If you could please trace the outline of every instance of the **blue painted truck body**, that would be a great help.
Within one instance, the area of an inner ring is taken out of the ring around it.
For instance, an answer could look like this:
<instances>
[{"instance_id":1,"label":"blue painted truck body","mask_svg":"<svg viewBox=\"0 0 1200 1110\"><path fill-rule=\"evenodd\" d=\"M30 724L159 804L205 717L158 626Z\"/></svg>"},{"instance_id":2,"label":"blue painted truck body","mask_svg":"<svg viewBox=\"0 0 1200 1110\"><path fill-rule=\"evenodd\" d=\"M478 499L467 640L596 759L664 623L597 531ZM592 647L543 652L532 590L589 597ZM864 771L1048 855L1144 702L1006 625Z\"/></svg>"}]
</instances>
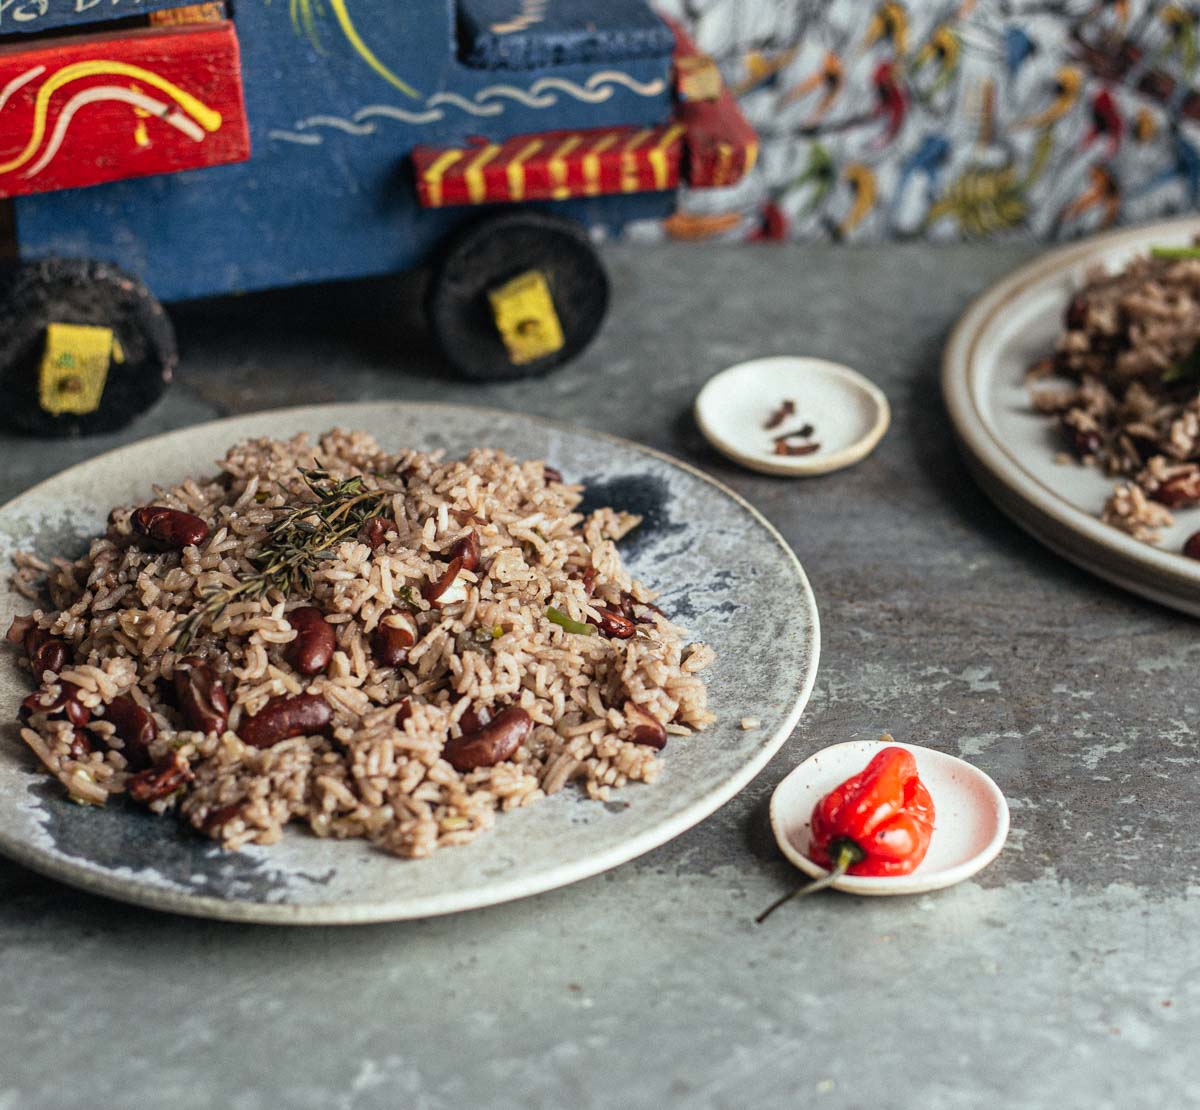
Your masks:
<instances>
[{"instance_id":1,"label":"blue painted truck body","mask_svg":"<svg viewBox=\"0 0 1200 1110\"><path fill-rule=\"evenodd\" d=\"M238 35L252 154L247 162L21 197L14 201L19 252L25 260L55 255L106 259L140 276L157 296L166 301L402 270L422 263L451 230L476 214L462 208L422 209L417 200L408 154L417 144L460 145L480 136L496 142L516 135L562 129L660 125L672 117L670 31L635 0L612 0L597 11L634 13L614 48L594 33L558 49L543 27L546 5L517 0L323 0L320 9L298 0L238 0L232 13ZM542 205L614 231L633 218L662 218L674 208L674 193L666 191L549 202ZM88 0L50 0L49 14L67 12L72 28L87 19L178 6L179 0L110 0L81 9ZM0 7L0 37L46 27L35 19L18 28ZM512 18L488 20L493 9Z\"/></svg>"}]
</instances>

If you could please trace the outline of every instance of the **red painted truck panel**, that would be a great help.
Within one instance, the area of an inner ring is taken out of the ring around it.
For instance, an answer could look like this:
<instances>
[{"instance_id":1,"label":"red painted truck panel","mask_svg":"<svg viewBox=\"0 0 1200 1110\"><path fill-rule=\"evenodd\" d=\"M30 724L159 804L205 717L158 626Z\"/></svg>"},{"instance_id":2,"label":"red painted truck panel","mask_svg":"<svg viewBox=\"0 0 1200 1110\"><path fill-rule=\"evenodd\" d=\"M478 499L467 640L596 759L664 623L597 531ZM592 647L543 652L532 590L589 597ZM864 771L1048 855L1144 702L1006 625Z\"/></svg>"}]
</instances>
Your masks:
<instances>
[{"instance_id":1,"label":"red painted truck panel","mask_svg":"<svg viewBox=\"0 0 1200 1110\"><path fill-rule=\"evenodd\" d=\"M669 124L650 128L625 127L549 132L516 136L502 143L483 143L467 147L416 146L413 157L419 200L426 207L538 200L563 200L567 198L669 190L679 185L683 128Z\"/></svg>"},{"instance_id":2,"label":"red painted truck panel","mask_svg":"<svg viewBox=\"0 0 1200 1110\"><path fill-rule=\"evenodd\" d=\"M246 160L251 152L243 99L237 38L231 22L52 39L39 46L9 45L0 49L0 197L16 196Z\"/></svg>"},{"instance_id":3,"label":"red painted truck panel","mask_svg":"<svg viewBox=\"0 0 1200 1110\"><path fill-rule=\"evenodd\" d=\"M729 89L722 86L712 99L690 100L680 98L675 119L686 129L687 165L687 181L694 188L725 187L736 183L752 170L758 155L758 135L744 117ZM685 61L702 57L694 43L680 25L666 19L676 36L675 62L677 75L685 69Z\"/></svg>"}]
</instances>

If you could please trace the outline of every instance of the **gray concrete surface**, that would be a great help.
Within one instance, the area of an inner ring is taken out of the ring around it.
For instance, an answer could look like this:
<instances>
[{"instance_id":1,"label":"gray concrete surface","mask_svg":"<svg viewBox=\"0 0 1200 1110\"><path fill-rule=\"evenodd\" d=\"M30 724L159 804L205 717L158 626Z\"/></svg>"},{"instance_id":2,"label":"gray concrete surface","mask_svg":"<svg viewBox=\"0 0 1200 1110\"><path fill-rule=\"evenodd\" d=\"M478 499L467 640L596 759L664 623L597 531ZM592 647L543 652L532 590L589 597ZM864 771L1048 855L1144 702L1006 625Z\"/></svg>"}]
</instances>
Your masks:
<instances>
[{"instance_id":1,"label":"gray concrete surface","mask_svg":"<svg viewBox=\"0 0 1200 1110\"><path fill-rule=\"evenodd\" d=\"M189 307L177 313L185 359L165 404L120 436L57 445L0 437L0 495L8 497L66 465L118 443L215 415L318 400L440 397L549 415L638 439L698 463L745 494L777 524L802 557L821 605L824 645L816 691L796 735L753 784L709 820L659 850L597 879L503 907L420 923L288 931L175 918L100 901L0 861L0 1107L439 1108L488 1107L1173 1108L1200 1105L1200 855L1196 852L1198 653L1195 622L1117 591L1050 555L1005 520L973 486L956 455L937 390L938 358L947 329L971 296L1030 254L1026 249L983 248L612 250L615 306L600 340L576 365L545 381L479 389L441 377L415 319L413 280L297 291ZM752 916L798 878L775 849L765 815L773 786L812 749L883 730L972 758L1007 791L1015 822L1006 852L974 882L906 901L821 895L754 927ZM895 421L879 451L854 470L804 483L749 475L711 453L693 427L689 403L706 377L739 358L779 352L813 353L858 365L889 393Z\"/></svg>"}]
</instances>

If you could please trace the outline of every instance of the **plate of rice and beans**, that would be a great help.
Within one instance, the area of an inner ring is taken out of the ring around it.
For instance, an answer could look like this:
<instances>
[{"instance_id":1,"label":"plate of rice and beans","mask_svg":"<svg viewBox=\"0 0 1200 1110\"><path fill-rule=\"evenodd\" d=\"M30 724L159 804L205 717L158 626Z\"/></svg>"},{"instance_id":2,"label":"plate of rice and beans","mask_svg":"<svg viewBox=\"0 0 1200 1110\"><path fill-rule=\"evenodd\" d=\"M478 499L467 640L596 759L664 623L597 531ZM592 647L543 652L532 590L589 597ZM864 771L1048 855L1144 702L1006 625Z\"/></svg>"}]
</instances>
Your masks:
<instances>
[{"instance_id":1,"label":"plate of rice and beans","mask_svg":"<svg viewBox=\"0 0 1200 1110\"><path fill-rule=\"evenodd\" d=\"M1049 253L995 285L969 307L949 339L943 362L943 392L969 467L999 507L1046 545L1081 566L1135 593L1200 616L1200 246L1200 219L1192 217L1105 235Z\"/></svg>"},{"instance_id":2,"label":"plate of rice and beans","mask_svg":"<svg viewBox=\"0 0 1200 1110\"><path fill-rule=\"evenodd\" d=\"M50 479L0 510L0 558L10 569L0 596L5 643L0 669L0 851L41 872L103 894L151 907L232 920L338 923L420 917L498 903L591 876L663 843L713 812L755 776L792 730L813 687L819 647L817 610L801 565L775 530L749 505L693 468L643 446L518 415L449 405L384 403L281 410L173 432L107 454Z\"/></svg>"}]
</instances>

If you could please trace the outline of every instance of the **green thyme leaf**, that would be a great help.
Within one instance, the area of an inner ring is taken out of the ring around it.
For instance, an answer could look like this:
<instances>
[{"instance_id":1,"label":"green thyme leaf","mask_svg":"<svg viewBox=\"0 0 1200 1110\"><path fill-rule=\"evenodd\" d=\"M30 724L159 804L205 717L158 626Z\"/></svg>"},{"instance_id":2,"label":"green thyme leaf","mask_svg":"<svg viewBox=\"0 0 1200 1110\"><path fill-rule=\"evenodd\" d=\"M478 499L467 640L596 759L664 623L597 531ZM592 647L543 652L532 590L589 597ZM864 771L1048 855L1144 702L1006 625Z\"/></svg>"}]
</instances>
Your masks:
<instances>
[{"instance_id":1,"label":"green thyme leaf","mask_svg":"<svg viewBox=\"0 0 1200 1110\"><path fill-rule=\"evenodd\" d=\"M1164 260L1193 260L1200 259L1200 245L1178 247L1158 246L1151 246L1150 253L1152 258Z\"/></svg>"},{"instance_id":2,"label":"green thyme leaf","mask_svg":"<svg viewBox=\"0 0 1200 1110\"><path fill-rule=\"evenodd\" d=\"M256 572L235 586L208 590L199 606L174 626L177 636L173 646L176 652L184 652L204 624L215 620L238 598L259 599L274 589L286 594L294 590L311 594L316 567L341 543L355 535L368 520L381 514L393 495L387 491L366 489L361 475L336 481L324 469L300 469L301 478L316 500L284 511L273 521L259 550L249 558Z\"/></svg>"},{"instance_id":3,"label":"green thyme leaf","mask_svg":"<svg viewBox=\"0 0 1200 1110\"><path fill-rule=\"evenodd\" d=\"M546 609L546 618L563 628L566 632L581 635L592 635L597 630L592 625L576 621L557 608L551 606Z\"/></svg>"},{"instance_id":4,"label":"green thyme leaf","mask_svg":"<svg viewBox=\"0 0 1200 1110\"><path fill-rule=\"evenodd\" d=\"M1200 345L1196 346L1190 353L1164 371L1160 380L1165 384L1185 380L1200 378Z\"/></svg>"}]
</instances>

